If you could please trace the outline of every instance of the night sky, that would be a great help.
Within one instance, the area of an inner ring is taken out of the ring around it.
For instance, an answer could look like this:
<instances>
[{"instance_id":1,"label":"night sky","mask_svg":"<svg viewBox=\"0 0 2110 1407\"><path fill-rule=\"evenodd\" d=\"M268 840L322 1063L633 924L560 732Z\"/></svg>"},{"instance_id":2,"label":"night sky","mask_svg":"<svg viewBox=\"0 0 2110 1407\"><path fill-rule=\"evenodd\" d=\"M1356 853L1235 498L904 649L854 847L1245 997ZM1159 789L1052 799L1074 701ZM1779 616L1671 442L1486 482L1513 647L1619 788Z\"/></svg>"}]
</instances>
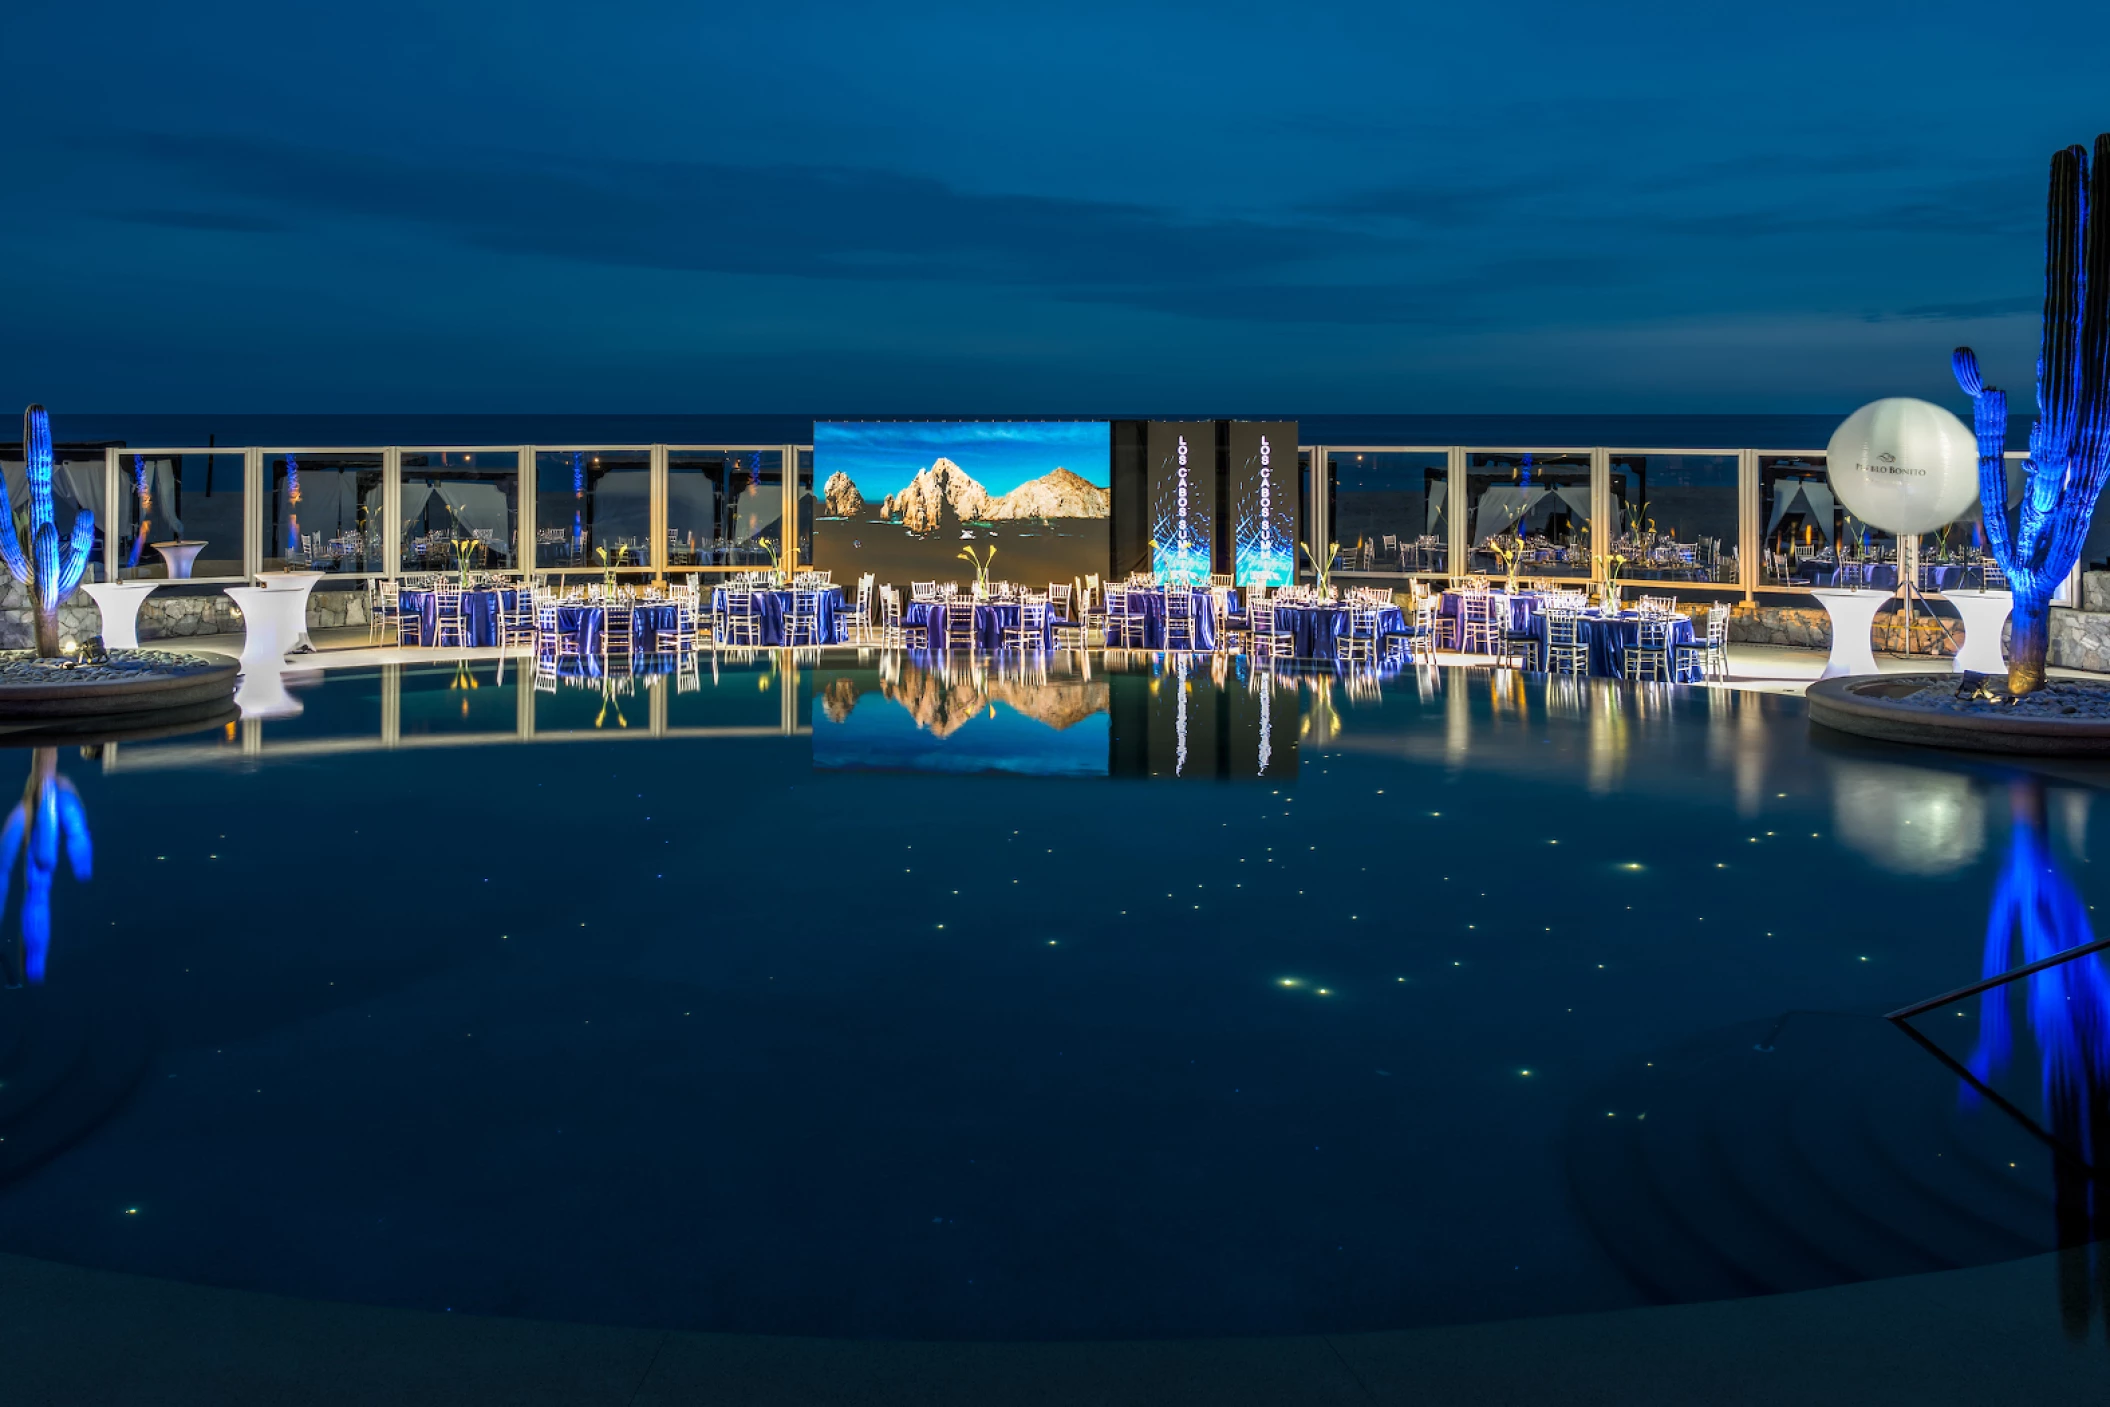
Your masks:
<instances>
[{"instance_id":1,"label":"night sky","mask_svg":"<svg viewBox=\"0 0 2110 1407\"><path fill-rule=\"evenodd\" d=\"M85 411L1080 413L1835 411L1890 393L1961 402L1948 382L1948 348L1974 342L1995 380L2026 388L2036 346L2045 165L2053 149L2110 127L2110 29L2099 4L1281 4L831 5L802 3L393 5L93 5L17 0L9 6L5 194L0 196L0 381L12 397Z\"/></svg>"}]
</instances>

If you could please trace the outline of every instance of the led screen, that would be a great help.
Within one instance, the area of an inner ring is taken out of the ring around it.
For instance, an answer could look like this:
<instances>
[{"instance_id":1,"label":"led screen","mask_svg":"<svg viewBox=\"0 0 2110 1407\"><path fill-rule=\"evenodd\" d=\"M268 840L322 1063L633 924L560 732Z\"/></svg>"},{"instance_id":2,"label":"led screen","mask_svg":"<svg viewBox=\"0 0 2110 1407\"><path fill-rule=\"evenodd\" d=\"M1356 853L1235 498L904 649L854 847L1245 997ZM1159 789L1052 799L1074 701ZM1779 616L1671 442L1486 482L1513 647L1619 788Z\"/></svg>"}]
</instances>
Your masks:
<instances>
[{"instance_id":1,"label":"led screen","mask_svg":"<svg viewBox=\"0 0 2110 1407\"><path fill-rule=\"evenodd\" d=\"M904 586L914 580L971 581L976 569L963 553L988 562L990 578L1038 587L1107 571L1111 427L1107 422L819 422L815 427L814 564L833 571L839 584L872 572L880 583Z\"/></svg>"}]
</instances>

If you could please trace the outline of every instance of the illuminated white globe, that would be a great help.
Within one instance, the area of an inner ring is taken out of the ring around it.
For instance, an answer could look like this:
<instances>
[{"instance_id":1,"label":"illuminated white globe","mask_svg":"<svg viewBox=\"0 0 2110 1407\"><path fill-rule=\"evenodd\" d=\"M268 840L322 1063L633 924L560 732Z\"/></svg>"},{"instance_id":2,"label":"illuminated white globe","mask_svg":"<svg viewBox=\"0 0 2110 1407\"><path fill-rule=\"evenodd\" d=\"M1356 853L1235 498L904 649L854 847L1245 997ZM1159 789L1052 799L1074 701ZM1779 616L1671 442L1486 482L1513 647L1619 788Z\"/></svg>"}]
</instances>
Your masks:
<instances>
[{"instance_id":1,"label":"illuminated white globe","mask_svg":"<svg viewBox=\"0 0 2110 1407\"><path fill-rule=\"evenodd\" d=\"M1880 530L1901 536L1930 532L1951 523L1975 501L1978 493L1977 447L1973 433L1956 416L1939 406L1914 398L1885 398L1865 405L1848 417L1833 435L1828 448L1828 476L1837 500L1855 517Z\"/></svg>"}]
</instances>

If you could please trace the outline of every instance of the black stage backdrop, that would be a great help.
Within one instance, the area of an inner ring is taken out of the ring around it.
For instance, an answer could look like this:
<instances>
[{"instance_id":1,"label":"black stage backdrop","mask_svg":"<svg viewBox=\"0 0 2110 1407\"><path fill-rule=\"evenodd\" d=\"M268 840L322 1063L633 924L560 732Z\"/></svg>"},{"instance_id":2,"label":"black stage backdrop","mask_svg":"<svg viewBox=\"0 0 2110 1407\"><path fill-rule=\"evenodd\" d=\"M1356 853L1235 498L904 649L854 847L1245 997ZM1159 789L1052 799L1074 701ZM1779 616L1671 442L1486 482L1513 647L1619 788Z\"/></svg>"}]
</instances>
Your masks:
<instances>
[{"instance_id":1,"label":"black stage backdrop","mask_svg":"<svg viewBox=\"0 0 2110 1407\"><path fill-rule=\"evenodd\" d=\"M1149 422L1147 435L1152 566L1162 580L1177 580L1205 586L1212 571L1216 512L1216 421L1193 422Z\"/></svg>"},{"instance_id":2,"label":"black stage backdrop","mask_svg":"<svg viewBox=\"0 0 2110 1407\"><path fill-rule=\"evenodd\" d=\"M1232 422L1228 426L1230 492L1226 534L1232 543L1237 583L1279 587L1294 582L1303 530L1297 480L1297 422Z\"/></svg>"}]
</instances>

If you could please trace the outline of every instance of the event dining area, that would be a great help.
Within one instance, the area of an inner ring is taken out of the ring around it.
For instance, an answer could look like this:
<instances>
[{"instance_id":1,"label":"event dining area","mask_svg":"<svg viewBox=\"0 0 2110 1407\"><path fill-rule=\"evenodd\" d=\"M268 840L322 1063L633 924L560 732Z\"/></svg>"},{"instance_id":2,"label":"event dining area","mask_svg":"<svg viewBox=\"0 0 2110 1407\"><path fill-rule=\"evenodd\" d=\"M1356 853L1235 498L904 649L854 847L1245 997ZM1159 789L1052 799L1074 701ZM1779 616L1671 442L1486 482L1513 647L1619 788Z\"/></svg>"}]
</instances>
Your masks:
<instances>
[{"instance_id":1,"label":"event dining area","mask_svg":"<svg viewBox=\"0 0 2110 1407\"><path fill-rule=\"evenodd\" d=\"M867 647L991 657L1070 650L1233 654L1265 667L1483 664L1534 672L1660 683L1693 683L1728 677L1728 605L1716 602L1688 615L1671 594L1643 593L1626 600L1616 582L1592 591L1553 579L1501 586L1471 577L1446 590L1417 580L1406 591L1363 585L1238 586L1226 575L1201 584L1161 581L1146 571L1109 584L1094 575L1038 587L1003 581L912 581L904 589L867 574L845 588L827 570L672 577L667 582L555 580L481 573L414 576L368 583L366 645L418 649L497 649L531 654L539 672L637 671L646 660L712 649Z\"/></svg>"}]
</instances>

